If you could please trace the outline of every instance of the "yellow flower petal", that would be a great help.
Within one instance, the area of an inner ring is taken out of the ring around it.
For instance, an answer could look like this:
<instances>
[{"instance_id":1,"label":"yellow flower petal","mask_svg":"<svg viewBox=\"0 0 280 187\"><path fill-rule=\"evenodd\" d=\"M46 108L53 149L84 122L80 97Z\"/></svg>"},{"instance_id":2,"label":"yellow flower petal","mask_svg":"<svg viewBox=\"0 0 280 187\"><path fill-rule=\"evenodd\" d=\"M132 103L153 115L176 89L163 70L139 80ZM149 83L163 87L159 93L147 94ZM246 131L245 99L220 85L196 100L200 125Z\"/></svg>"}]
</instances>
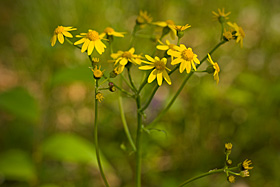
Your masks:
<instances>
[{"instance_id":1,"label":"yellow flower petal","mask_svg":"<svg viewBox=\"0 0 280 187\"><path fill-rule=\"evenodd\" d=\"M88 47L88 46L90 42L89 38L88 40L87 38L82 46L81 51L82 53L85 52Z\"/></svg>"},{"instance_id":2,"label":"yellow flower petal","mask_svg":"<svg viewBox=\"0 0 280 187\"><path fill-rule=\"evenodd\" d=\"M64 42L64 38L62 34L60 32L58 35L58 40L62 45Z\"/></svg>"},{"instance_id":3,"label":"yellow flower petal","mask_svg":"<svg viewBox=\"0 0 280 187\"><path fill-rule=\"evenodd\" d=\"M95 47L98 53L101 54L105 51L106 46L103 44L101 40L96 40L95 43Z\"/></svg>"},{"instance_id":4,"label":"yellow flower petal","mask_svg":"<svg viewBox=\"0 0 280 187\"><path fill-rule=\"evenodd\" d=\"M143 65L145 66L140 66L139 69L142 70L149 70L154 68L154 66L152 65Z\"/></svg>"},{"instance_id":5,"label":"yellow flower petal","mask_svg":"<svg viewBox=\"0 0 280 187\"><path fill-rule=\"evenodd\" d=\"M83 38L79 40L74 43L74 45L77 45L85 42L86 38Z\"/></svg>"},{"instance_id":6,"label":"yellow flower petal","mask_svg":"<svg viewBox=\"0 0 280 187\"><path fill-rule=\"evenodd\" d=\"M181 73L186 69L187 63L188 62L185 61L181 62L179 69L180 74Z\"/></svg>"},{"instance_id":7,"label":"yellow flower petal","mask_svg":"<svg viewBox=\"0 0 280 187\"><path fill-rule=\"evenodd\" d=\"M130 52L132 54L136 51L134 50L136 49L132 48L127 52Z\"/></svg>"},{"instance_id":8,"label":"yellow flower petal","mask_svg":"<svg viewBox=\"0 0 280 187\"><path fill-rule=\"evenodd\" d=\"M159 86L163 85L162 84L163 77L162 76L162 72L159 72L158 70L157 75L157 81Z\"/></svg>"},{"instance_id":9,"label":"yellow flower petal","mask_svg":"<svg viewBox=\"0 0 280 187\"><path fill-rule=\"evenodd\" d=\"M177 58L171 62L171 65L174 65L179 63L183 60L181 58Z\"/></svg>"},{"instance_id":10,"label":"yellow flower petal","mask_svg":"<svg viewBox=\"0 0 280 187\"><path fill-rule=\"evenodd\" d=\"M189 61L186 62L186 67L187 73L190 73L191 69L191 65Z\"/></svg>"},{"instance_id":11,"label":"yellow flower petal","mask_svg":"<svg viewBox=\"0 0 280 187\"><path fill-rule=\"evenodd\" d=\"M168 55L176 57L181 57L181 53L177 51L172 50L168 50L167 53Z\"/></svg>"},{"instance_id":12,"label":"yellow flower petal","mask_svg":"<svg viewBox=\"0 0 280 187\"><path fill-rule=\"evenodd\" d=\"M148 78L148 83L150 83L154 81L157 76L156 74L157 70L155 68L150 74Z\"/></svg>"},{"instance_id":13,"label":"yellow flower petal","mask_svg":"<svg viewBox=\"0 0 280 187\"><path fill-rule=\"evenodd\" d=\"M95 42L94 41L90 41L88 47L87 51L88 55L91 55L95 46Z\"/></svg>"},{"instance_id":14,"label":"yellow flower petal","mask_svg":"<svg viewBox=\"0 0 280 187\"><path fill-rule=\"evenodd\" d=\"M72 34L66 31L63 31L62 34L67 37L73 38Z\"/></svg>"},{"instance_id":15,"label":"yellow flower petal","mask_svg":"<svg viewBox=\"0 0 280 187\"><path fill-rule=\"evenodd\" d=\"M156 48L160 50L168 50L170 48L166 45L157 45Z\"/></svg>"},{"instance_id":16,"label":"yellow flower petal","mask_svg":"<svg viewBox=\"0 0 280 187\"><path fill-rule=\"evenodd\" d=\"M54 46L56 42L57 38L57 35L53 35L53 37L51 39L51 46Z\"/></svg>"},{"instance_id":17,"label":"yellow flower petal","mask_svg":"<svg viewBox=\"0 0 280 187\"><path fill-rule=\"evenodd\" d=\"M170 85L171 85L171 80L167 72L164 70L163 72L163 76L166 82Z\"/></svg>"},{"instance_id":18,"label":"yellow flower petal","mask_svg":"<svg viewBox=\"0 0 280 187\"><path fill-rule=\"evenodd\" d=\"M151 56L147 55L145 55L146 59L147 59L152 62L156 62L155 61Z\"/></svg>"},{"instance_id":19,"label":"yellow flower petal","mask_svg":"<svg viewBox=\"0 0 280 187\"><path fill-rule=\"evenodd\" d=\"M128 63L128 59L126 58L122 58L120 62L118 62L122 65L126 65Z\"/></svg>"}]
</instances>

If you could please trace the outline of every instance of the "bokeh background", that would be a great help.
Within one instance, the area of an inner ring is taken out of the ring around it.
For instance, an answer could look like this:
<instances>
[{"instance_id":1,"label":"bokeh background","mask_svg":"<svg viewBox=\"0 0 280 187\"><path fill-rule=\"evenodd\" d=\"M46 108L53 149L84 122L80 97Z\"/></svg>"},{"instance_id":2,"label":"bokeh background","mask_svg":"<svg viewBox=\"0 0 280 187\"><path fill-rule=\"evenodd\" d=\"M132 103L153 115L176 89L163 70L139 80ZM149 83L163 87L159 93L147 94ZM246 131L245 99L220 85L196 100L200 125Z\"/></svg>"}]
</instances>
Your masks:
<instances>
[{"instance_id":1,"label":"bokeh background","mask_svg":"<svg viewBox=\"0 0 280 187\"><path fill-rule=\"evenodd\" d=\"M50 0L46 1L36 0L1 0L0 5L0 178L0 186L82 187L103 186L96 163L93 141L93 104L94 90L92 74L88 68L90 64L86 55L67 43L50 46L50 39L57 25L73 26L79 29L72 34L78 34L91 28L101 32L108 26L127 33L124 39L114 39L114 50L128 50L132 30L135 24L135 20L140 10L147 10L155 21L174 20L179 26L187 23L193 26L186 33L182 42L192 48L201 60L219 41L221 25L213 20L211 11L221 8L231 12L230 21L238 23L245 30L244 48L232 41L219 48L211 57L221 66L220 83L216 84L211 75L205 74L194 74L170 110L149 134L144 132L143 145L143 186L176 186L185 180L198 174L217 168L222 168L224 164L224 144L230 141L233 145L231 159L236 164L248 158L252 160L254 168L249 178L237 178L236 184L228 184L225 174L212 175L193 182L190 186L204 186L265 187L280 186L280 107L280 2L276 0L263 1L259 0L226 1L222 0L211 1L205 0L161 0L153 1L143 0L139 1L111 0L94 1L84 0ZM117 100L118 93L104 92L105 100L100 104L99 131L100 142L105 170L110 184L114 187L127 187L134 186L134 154L126 138L120 118ZM172 75L172 87L165 84L160 88L146 114L145 124L152 120L175 92L183 78L178 72ZM136 117L135 104L131 98L123 98L129 127L134 138L136 130L135 117ZM151 54L156 43L148 39L137 38L135 42L136 53ZM109 49L101 56L93 55L100 58L104 68L109 70L112 66L106 62L109 58ZM133 67L136 84L141 80L139 70ZM150 26L143 30L141 34L152 34L155 27ZM145 88L150 90L154 83ZM149 95L147 90L143 97Z\"/></svg>"}]
</instances>

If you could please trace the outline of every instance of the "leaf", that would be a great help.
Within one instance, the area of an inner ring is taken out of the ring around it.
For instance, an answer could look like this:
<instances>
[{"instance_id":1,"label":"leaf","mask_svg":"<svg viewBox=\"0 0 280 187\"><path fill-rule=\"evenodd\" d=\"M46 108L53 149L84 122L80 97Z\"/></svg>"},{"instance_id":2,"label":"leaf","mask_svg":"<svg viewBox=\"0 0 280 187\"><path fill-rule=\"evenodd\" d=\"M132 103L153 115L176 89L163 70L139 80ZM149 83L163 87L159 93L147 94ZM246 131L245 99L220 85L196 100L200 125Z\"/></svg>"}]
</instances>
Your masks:
<instances>
[{"instance_id":1,"label":"leaf","mask_svg":"<svg viewBox=\"0 0 280 187\"><path fill-rule=\"evenodd\" d=\"M71 162L85 164L89 164L97 167L98 165L97 164L95 150L93 145L88 141L76 135L72 134L66 134L61 133L54 135L49 138L43 142L42 147L42 152L44 156L49 157L56 160L64 162ZM101 156L102 163L104 168L105 169L110 167L106 160Z\"/></svg>"},{"instance_id":2,"label":"leaf","mask_svg":"<svg viewBox=\"0 0 280 187\"><path fill-rule=\"evenodd\" d=\"M38 105L36 101L33 96L30 95L27 90L21 87L17 87L10 90L0 93L0 109L1 109L15 116L28 121L31 122L36 122L39 120L40 114Z\"/></svg>"},{"instance_id":3,"label":"leaf","mask_svg":"<svg viewBox=\"0 0 280 187\"><path fill-rule=\"evenodd\" d=\"M53 85L57 85L61 84L70 83L76 81L89 82L93 80L91 70L86 66L77 66L79 67L69 68L65 68L58 71L53 75L51 82Z\"/></svg>"},{"instance_id":4,"label":"leaf","mask_svg":"<svg viewBox=\"0 0 280 187\"><path fill-rule=\"evenodd\" d=\"M7 179L21 181L32 181L36 179L35 168L34 164L32 163L31 159L28 154L20 150L10 150L5 152L0 155L0 175L2 175Z\"/></svg>"}]
</instances>

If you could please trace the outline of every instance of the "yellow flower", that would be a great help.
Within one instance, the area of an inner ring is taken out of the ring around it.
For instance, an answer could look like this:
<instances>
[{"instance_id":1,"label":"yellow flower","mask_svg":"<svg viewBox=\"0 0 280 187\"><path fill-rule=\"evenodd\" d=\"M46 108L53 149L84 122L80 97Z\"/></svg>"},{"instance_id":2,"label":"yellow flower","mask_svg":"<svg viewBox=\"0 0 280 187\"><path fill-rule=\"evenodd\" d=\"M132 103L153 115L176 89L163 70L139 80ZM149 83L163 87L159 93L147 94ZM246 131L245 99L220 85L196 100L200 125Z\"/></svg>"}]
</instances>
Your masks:
<instances>
[{"instance_id":1,"label":"yellow flower","mask_svg":"<svg viewBox=\"0 0 280 187\"><path fill-rule=\"evenodd\" d=\"M227 41L231 40L232 38L233 40L233 36L232 31L228 31L224 30L223 35L224 39Z\"/></svg>"},{"instance_id":2,"label":"yellow flower","mask_svg":"<svg viewBox=\"0 0 280 187\"><path fill-rule=\"evenodd\" d=\"M153 69L153 70L150 74L148 78L148 83L150 83L154 81L157 77L157 82L160 87L162 84L163 78L164 78L166 82L170 85L171 85L171 81L169 76L166 70L167 70L171 71L166 67L167 59L165 58L160 59L159 57L152 58L151 56L147 55L145 55L146 59L151 62L142 61L147 64L149 65L140 66L139 69L142 70L149 70Z\"/></svg>"},{"instance_id":3,"label":"yellow flower","mask_svg":"<svg viewBox=\"0 0 280 187\"><path fill-rule=\"evenodd\" d=\"M226 151L227 150L231 150L232 148L232 144L230 143L226 143L225 146Z\"/></svg>"},{"instance_id":4,"label":"yellow flower","mask_svg":"<svg viewBox=\"0 0 280 187\"><path fill-rule=\"evenodd\" d=\"M185 31L186 29L191 27L191 25L187 24L182 26L178 25L174 25L172 26L174 30L175 29L177 31Z\"/></svg>"},{"instance_id":5,"label":"yellow flower","mask_svg":"<svg viewBox=\"0 0 280 187\"><path fill-rule=\"evenodd\" d=\"M252 161L247 159L244 161L243 160L242 167L243 170L249 170L254 168L249 166L252 164Z\"/></svg>"},{"instance_id":6,"label":"yellow flower","mask_svg":"<svg viewBox=\"0 0 280 187\"><path fill-rule=\"evenodd\" d=\"M141 28L142 26L142 28L146 26L146 24L151 23L153 18L149 15L147 11L143 11L141 9L138 18L137 16L136 23L140 25Z\"/></svg>"},{"instance_id":7,"label":"yellow flower","mask_svg":"<svg viewBox=\"0 0 280 187\"><path fill-rule=\"evenodd\" d=\"M235 183L235 176L231 175L227 177L227 178L230 183Z\"/></svg>"},{"instance_id":8,"label":"yellow flower","mask_svg":"<svg viewBox=\"0 0 280 187\"><path fill-rule=\"evenodd\" d=\"M214 72L213 77L214 75L214 80L218 81L217 82L218 85L219 81L219 74L220 70L219 66L215 61L214 63L209 53L208 55L208 59L207 60L212 64L215 71ZM229 147L230 147L229 143L228 146ZM231 146L232 148L232 145Z\"/></svg>"},{"instance_id":9,"label":"yellow flower","mask_svg":"<svg viewBox=\"0 0 280 187\"><path fill-rule=\"evenodd\" d=\"M54 30L54 34L51 39L51 46L54 46L56 42L57 38L58 40L62 45L64 42L64 36L67 37L73 38L71 37L73 37L71 33L67 31L71 31L76 30L78 29L70 27L59 26Z\"/></svg>"},{"instance_id":10,"label":"yellow flower","mask_svg":"<svg viewBox=\"0 0 280 187\"><path fill-rule=\"evenodd\" d=\"M125 65L118 64L114 69L113 72L117 75L118 75L123 72L123 71L125 67Z\"/></svg>"},{"instance_id":11,"label":"yellow flower","mask_svg":"<svg viewBox=\"0 0 280 187\"><path fill-rule=\"evenodd\" d=\"M91 69L93 73L95 79L100 79L103 75L103 71L101 71L101 67L100 65L98 70L97 66L95 66L94 70L92 67Z\"/></svg>"},{"instance_id":12,"label":"yellow flower","mask_svg":"<svg viewBox=\"0 0 280 187\"><path fill-rule=\"evenodd\" d=\"M248 170L244 170L240 172L240 176L243 177L249 177L250 175L250 174Z\"/></svg>"},{"instance_id":13,"label":"yellow flower","mask_svg":"<svg viewBox=\"0 0 280 187\"><path fill-rule=\"evenodd\" d=\"M155 25L163 28L163 35L170 33L172 39L175 39L176 34L176 30L174 28L174 22L171 20L165 20L167 21L162 21L151 23ZM166 29L168 30L165 30Z\"/></svg>"},{"instance_id":14,"label":"yellow flower","mask_svg":"<svg viewBox=\"0 0 280 187\"><path fill-rule=\"evenodd\" d=\"M102 102L104 98L103 94L99 92L98 92L95 97L97 101L98 100L100 102Z\"/></svg>"},{"instance_id":15,"label":"yellow flower","mask_svg":"<svg viewBox=\"0 0 280 187\"><path fill-rule=\"evenodd\" d=\"M74 43L74 45L82 44L83 43L81 50L82 53L86 51L87 50L88 55L91 55L95 47L99 54L102 54L105 50L106 47L104 43L101 41L105 35L105 33L100 34L96 31L94 30L90 30L89 28L88 33L81 33L80 35L76 35L76 37L81 37L83 38L79 40Z\"/></svg>"},{"instance_id":16,"label":"yellow flower","mask_svg":"<svg viewBox=\"0 0 280 187\"><path fill-rule=\"evenodd\" d=\"M225 11L223 7L222 10L218 8L218 12L217 13L213 11L212 12L214 15L214 20L217 20L221 23L225 22L225 21L230 18L226 17L231 14L231 12L225 13Z\"/></svg>"},{"instance_id":17,"label":"yellow flower","mask_svg":"<svg viewBox=\"0 0 280 187\"><path fill-rule=\"evenodd\" d=\"M195 63L198 64L200 64L200 62L198 59L196 54L194 54L191 48L186 48L186 46L182 44L181 43L180 47L178 46L174 46L174 49L178 51L174 51L170 50L166 53L168 54L176 58L176 59L171 62L171 65L175 65L176 64L181 63L179 69L180 73L182 73L186 68L187 73L190 73L191 69L191 65L195 71L196 69Z\"/></svg>"},{"instance_id":18,"label":"yellow flower","mask_svg":"<svg viewBox=\"0 0 280 187\"><path fill-rule=\"evenodd\" d=\"M240 42L241 49L243 46L243 40L245 36L245 32L244 32L242 27L238 26L236 23L227 22L228 25L233 28L236 33L234 35L236 38L236 43L239 43Z\"/></svg>"},{"instance_id":19,"label":"yellow flower","mask_svg":"<svg viewBox=\"0 0 280 187\"><path fill-rule=\"evenodd\" d=\"M123 37L125 36L122 34L125 34L125 32L116 32L113 28L109 27L107 27L106 29L105 27L104 33L108 36Z\"/></svg>"},{"instance_id":20,"label":"yellow flower","mask_svg":"<svg viewBox=\"0 0 280 187\"><path fill-rule=\"evenodd\" d=\"M135 50L136 49L132 48L128 51L119 51L116 53L112 53L111 56L115 61L115 66L118 62L121 65L125 66L128 62L131 62L135 64L140 65L141 63L141 56L139 55L134 54Z\"/></svg>"}]
</instances>

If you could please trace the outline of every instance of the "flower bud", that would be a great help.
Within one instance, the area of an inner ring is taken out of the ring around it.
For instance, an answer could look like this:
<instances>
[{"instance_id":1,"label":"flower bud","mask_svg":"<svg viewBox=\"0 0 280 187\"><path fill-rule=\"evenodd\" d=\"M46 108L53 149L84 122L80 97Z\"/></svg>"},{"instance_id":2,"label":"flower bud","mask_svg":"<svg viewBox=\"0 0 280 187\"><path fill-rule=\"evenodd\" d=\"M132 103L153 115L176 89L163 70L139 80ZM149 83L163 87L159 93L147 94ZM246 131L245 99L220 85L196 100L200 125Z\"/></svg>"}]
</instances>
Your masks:
<instances>
[{"instance_id":1,"label":"flower bud","mask_svg":"<svg viewBox=\"0 0 280 187\"><path fill-rule=\"evenodd\" d=\"M240 176L243 177L249 177L250 175L248 170L244 170L240 172Z\"/></svg>"},{"instance_id":2,"label":"flower bud","mask_svg":"<svg viewBox=\"0 0 280 187\"><path fill-rule=\"evenodd\" d=\"M235 183L235 176L231 175L227 177L227 180L231 183Z\"/></svg>"},{"instance_id":3,"label":"flower bud","mask_svg":"<svg viewBox=\"0 0 280 187\"><path fill-rule=\"evenodd\" d=\"M230 160L226 160L226 165L229 166L232 164L232 160L228 159Z\"/></svg>"},{"instance_id":4,"label":"flower bud","mask_svg":"<svg viewBox=\"0 0 280 187\"><path fill-rule=\"evenodd\" d=\"M216 71L215 70L213 66L208 66L206 70L208 72L206 73L212 74Z\"/></svg>"}]
</instances>

